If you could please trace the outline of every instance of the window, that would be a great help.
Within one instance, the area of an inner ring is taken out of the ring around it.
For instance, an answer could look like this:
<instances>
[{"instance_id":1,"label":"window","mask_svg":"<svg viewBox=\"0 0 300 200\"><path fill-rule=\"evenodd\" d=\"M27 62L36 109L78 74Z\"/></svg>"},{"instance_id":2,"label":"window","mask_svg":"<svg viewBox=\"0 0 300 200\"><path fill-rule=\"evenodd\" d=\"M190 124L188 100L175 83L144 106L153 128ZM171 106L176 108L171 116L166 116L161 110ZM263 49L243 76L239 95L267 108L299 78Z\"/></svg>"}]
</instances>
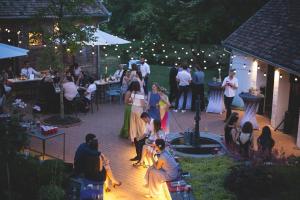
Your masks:
<instances>
[{"instance_id":1,"label":"window","mask_svg":"<svg viewBox=\"0 0 300 200\"><path fill-rule=\"evenodd\" d=\"M42 34L41 33L33 32L29 32L29 46L31 47L38 46L42 46L43 44Z\"/></svg>"}]
</instances>

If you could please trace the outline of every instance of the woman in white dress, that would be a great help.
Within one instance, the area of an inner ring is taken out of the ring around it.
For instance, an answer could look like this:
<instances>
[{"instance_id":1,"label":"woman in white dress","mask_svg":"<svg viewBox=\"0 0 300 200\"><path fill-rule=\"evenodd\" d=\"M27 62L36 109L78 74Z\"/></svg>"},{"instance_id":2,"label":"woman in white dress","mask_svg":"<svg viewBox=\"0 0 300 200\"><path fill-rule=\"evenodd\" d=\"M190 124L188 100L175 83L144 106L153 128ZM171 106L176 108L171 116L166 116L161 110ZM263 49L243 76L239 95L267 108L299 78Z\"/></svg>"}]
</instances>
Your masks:
<instances>
[{"instance_id":1,"label":"woman in white dress","mask_svg":"<svg viewBox=\"0 0 300 200\"><path fill-rule=\"evenodd\" d=\"M153 166L149 167L147 171L145 176L146 182L146 184L149 188L149 194L145 196L149 198L154 198L160 195L162 190L162 184L167 181L171 181L177 178L179 174L179 167L173 156L167 151L165 149L165 141L162 139L157 139L155 142L155 151L160 154L160 155L157 162L154 162Z\"/></svg>"},{"instance_id":2,"label":"woman in white dress","mask_svg":"<svg viewBox=\"0 0 300 200\"><path fill-rule=\"evenodd\" d=\"M138 81L133 81L132 84L132 92L129 101L132 105L131 109L130 124L130 136L131 142L134 142L134 139L138 137L141 137L144 133L145 125L143 121L140 116L144 109L145 103L145 99L144 94L140 92L140 85Z\"/></svg>"}]
</instances>

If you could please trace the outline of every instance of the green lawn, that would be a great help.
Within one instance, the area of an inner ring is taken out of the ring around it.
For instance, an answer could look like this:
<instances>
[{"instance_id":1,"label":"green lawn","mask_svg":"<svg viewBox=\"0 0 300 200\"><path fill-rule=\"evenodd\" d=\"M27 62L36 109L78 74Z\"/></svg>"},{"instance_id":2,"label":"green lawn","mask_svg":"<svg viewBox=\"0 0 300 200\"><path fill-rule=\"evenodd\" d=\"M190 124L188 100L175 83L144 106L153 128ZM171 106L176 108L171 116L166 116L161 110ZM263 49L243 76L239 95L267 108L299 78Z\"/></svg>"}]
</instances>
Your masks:
<instances>
[{"instance_id":1,"label":"green lawn","mask_svg":"<svg viewBox=\"0 0 300 200\"><path fill-rule=\"evenodd\" d=\"M196 200L229 200L236 199L234 195L224 189L224 178L229 172L230 167L234 165L234 163L229 157L223 156L224 157L206 158L197 159L183 158L180 162L181 166L184 171L190 172L191 176L187 181L192 185L192 189Z\"/></svg>"}]
</instances>

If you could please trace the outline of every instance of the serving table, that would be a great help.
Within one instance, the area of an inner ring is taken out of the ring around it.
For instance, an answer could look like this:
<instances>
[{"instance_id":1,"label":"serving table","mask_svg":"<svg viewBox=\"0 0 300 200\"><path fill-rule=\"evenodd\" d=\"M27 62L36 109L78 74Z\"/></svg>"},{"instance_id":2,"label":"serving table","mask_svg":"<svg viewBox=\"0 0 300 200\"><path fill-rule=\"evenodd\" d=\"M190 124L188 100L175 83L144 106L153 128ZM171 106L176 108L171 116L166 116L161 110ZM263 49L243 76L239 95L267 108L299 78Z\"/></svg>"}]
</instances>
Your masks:
<instances>
[{"instance_id":1,"label":"serving table","mask_svg":"<svg viewBox=\"0 0 300 200\"><path fill-rule=\"evenodd\" d=\"M38 89L42 78L27 79L23 80L16 78L12 79L8 79L7 81L8 83L13 89L12 91L18 96L25 97L29 96L30 97L36 97L38 93L39 90Z\"/></svg>"},{"instance_id":2,"label":"serving table","mask_svg":"<svg viewBox=\"0 0 300 200\"><path fill-rule=\"evenodd\" d=\"M223 83L219 82L211 81L213 82L208 82L209 92L209 102L207 107L206 112L222 114L222 113L225 109L223 98L224 93L224 89L222 88L222 84Z\"/></svg>"},{"instance_id":3,"label":"serving table","mask_svg":"<svg viewBox=\"0 0 300 200\"><path fill-rule=\"evenodd\" d=\"M46 135L42 134L41 130L35 129L34 129L27 132L28 136L34 138L38 139L42 141L42 152L35 150L33 150L41 154L43 161L46 154L46 142L46 141L52 138L58 137L62 136L63 138L63 160L65 160L65 132L63 130L59 130L55 133ZM60 159L60 158L53 156L47 154L47 155L51 157Z\"/></svg>"},{"instance_id":4,"label":"serving table","mask_svg":"<svg viewBox=\"0 0 300 200\"><path fill-rule=\"evenodd\" d=\"M245 111L244 116L241 121L241 125L242 127L244 123L248 121L252 123L254 129L259 129L259 126L256 119L256 113L258 109L259 105L261 101L265 97L262 95L256 95L249 93L240 93L239 96L243 99L244 105L244 109Z\"/></svg>"}]
</instances>

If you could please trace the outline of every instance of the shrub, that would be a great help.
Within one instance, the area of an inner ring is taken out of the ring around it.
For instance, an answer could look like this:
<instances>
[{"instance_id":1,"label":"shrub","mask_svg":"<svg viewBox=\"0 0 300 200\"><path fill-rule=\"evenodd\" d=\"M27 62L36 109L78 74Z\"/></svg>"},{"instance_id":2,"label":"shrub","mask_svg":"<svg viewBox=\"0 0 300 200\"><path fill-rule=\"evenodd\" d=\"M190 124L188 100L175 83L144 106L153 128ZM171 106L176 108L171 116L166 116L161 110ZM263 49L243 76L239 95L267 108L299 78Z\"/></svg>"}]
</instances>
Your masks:
<instances>
[{"instance_id":1,"label":"shrub","mask_svg":"<svg viewBox=\"0 0 300 200\"><path fill-rule=\"evenodd\" d=\"M40 171L40 181L42 185L47 185L52 184L60 186L62 185L64 178L64 169L65 171L64 162L61 160L46 160L41 164Z\"/></svg>"},{"instance_id":2,"label":"shrub","mask_svg":"<svg viewBox=\"0 0 300 200\"><path fill-rule=\"evenodd\" d=\"M42 186L39 191L39 196L38 200L64 200L65 193L63 189L55 185L45 185L47 186Z\"/></svg>"}]
</instances>

